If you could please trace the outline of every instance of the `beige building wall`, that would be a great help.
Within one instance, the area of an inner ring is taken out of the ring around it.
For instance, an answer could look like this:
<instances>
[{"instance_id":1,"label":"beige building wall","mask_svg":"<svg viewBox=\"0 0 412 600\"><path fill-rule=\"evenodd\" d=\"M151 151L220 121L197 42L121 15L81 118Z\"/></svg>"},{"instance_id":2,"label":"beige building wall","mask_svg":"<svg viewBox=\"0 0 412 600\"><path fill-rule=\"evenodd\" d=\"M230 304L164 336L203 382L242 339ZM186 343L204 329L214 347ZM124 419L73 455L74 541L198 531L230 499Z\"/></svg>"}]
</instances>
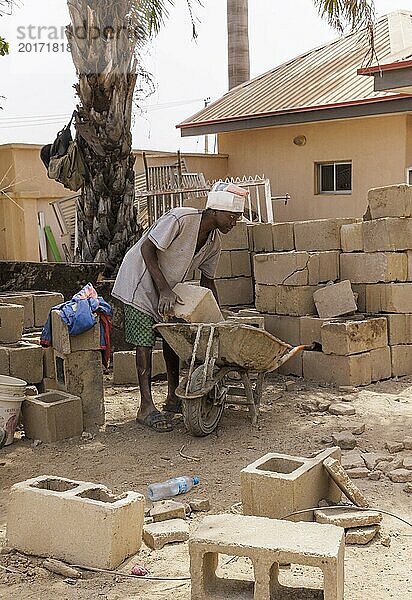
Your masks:
<instances>
[{"instance_id":1,"label":"beige building wall","mask_svg":"<svg viewBox=\"0 0 412 600\"><path fill-rule=\"evenodd\" d=\"M232 176L263 174L271 180L272 196L289 194L291 198L285 207L283 202L273 201L275 221L289 221L339 217L361 217L366 209L368 188L404 182L407 165L412 166L412 118L402 113L401 115L383 116L268 128L219 134L218 139L219 152L229 155L227 172ZM315 184L315 165L320 162L352 160L352 194L317 194ZM305 146L296 146L292 140L297 136L305 136L307 141Z\"/></svg>"},{"instance_id":2,"label":"beige building wall","mask_svg":"<svg viewBox=\"0 0 412 600\"><path fill-rule=\"evenodd\" d=\"M55 200L73 197L75 193L47 177L46 169L40 159L40 145L22 144L0 145L0 260L33 261L40 261L38 234L38 212L44 212L45 224L50 225L64 261L63 243L69 246L70 237L62 233L50 202ZM227 176L227 156L195 154L182 154L190 172L204 172L206 179L216 179ZM176 159L176 153L159 153L152 151L146 151L150 159L149 164L169 164ZM133 152L136 157L135 173L143 172L144 168L141 149ZM51 262L53 257L49 254L48 258Z\"/></svg>"}]
</instances>

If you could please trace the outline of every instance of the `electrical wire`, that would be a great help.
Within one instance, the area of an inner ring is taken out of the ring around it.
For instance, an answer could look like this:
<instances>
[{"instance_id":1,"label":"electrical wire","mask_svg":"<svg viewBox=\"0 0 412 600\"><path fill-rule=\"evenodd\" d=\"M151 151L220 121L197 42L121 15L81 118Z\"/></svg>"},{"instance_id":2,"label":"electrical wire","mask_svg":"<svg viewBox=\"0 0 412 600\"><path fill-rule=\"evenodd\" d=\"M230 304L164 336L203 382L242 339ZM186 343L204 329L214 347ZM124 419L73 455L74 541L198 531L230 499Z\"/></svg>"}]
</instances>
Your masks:
<instances>
[{"instance_id":1,"label":"electrical wire","mask_svg":"<svg viewBox=\"0 0 412 600\"><path fill-rule=\"evenodd\" d=\"M293 516L316 510L326 510L341 509L360 510L365 511L372 510L377 511L397 519L411 527L412 527L412 523L400 516L380 508L372 507L360 507L350 504L339 504L341 505L328 506L320 508L319 506L293 512L283 517L283 519L288 519Z\"/></svg>"},{"instance_id":2,"label":"electrical wire","mask_svg":"<svg viewBox=\"0 0 412 600\"><path fill-rule=\"evenodd\" d=\"M114 570L102 569L90 567L82 565L69 565L73 568L76 568L88 571L95 572L107 573L112 575L116 575L143 580L164 581L188 581L192 578L188 577L169 577L143 576L135 575Z\"/></svg>"}]
</instances>

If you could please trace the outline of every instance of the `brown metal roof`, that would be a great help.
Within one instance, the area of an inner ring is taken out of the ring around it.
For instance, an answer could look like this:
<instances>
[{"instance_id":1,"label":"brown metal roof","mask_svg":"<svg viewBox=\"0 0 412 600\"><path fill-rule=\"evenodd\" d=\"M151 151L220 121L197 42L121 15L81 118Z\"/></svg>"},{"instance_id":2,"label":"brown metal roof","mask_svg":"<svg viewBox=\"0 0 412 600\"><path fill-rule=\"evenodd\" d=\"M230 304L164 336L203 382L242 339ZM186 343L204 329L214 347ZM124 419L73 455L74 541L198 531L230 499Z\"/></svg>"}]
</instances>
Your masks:
<instances>
[{"instance_id":1,"label":"brown metal roof","mask_svg":"<svg viewBox=\"0 0 412 600\"><path fill-rule=\"evenodd\" d=\"M182 134L195 135L200 133L200 129L206 130L208 125L214 125L213 131L219 131L219 124L232 123L232 129L243 129L242 122L249 120L255 128L260 126L259 119L266 118L266 127L270 123L266 117L288 113L311 112L317 110L379 102L398 99L400 95L388 92L375 92L373 88L373 78L361 76L356 71L364 64L368 48L368 40L365 30L344 35L338 39L295 58L231 90L219 99L178 125L182 130ZM391 46L388 16L384 16L377 22L375 32L375 50L380 62L386 62L391 54ZM411 19L412 13L403 12L404 19Z\"/></svg>"}]
</instances>

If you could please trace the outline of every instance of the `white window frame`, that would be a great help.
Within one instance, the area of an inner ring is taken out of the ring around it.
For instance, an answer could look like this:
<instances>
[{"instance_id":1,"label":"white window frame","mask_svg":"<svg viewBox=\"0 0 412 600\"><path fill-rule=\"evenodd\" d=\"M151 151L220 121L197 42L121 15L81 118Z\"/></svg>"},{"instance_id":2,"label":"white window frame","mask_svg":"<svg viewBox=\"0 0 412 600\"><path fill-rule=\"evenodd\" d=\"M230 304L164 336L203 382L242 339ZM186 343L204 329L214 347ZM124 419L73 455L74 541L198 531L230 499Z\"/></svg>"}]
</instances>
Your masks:
<instances>
[{"instance_id":1,"label":"white window frame","mask_svg":"<svg viewBox=\"0 0 412 600\"><path fill-rule=\"evenodd\" d=\"M316 194L323 195L351 195L353 190L353 165L352 160L342 160L340 161L329 161L319 162L315 163L316 189ZM350 165L351 167L351 190L336 190L336 166L341 164ZM321 191L321 166L334 166L334 190L326 191Z\"/></svg>"}]
</instances>

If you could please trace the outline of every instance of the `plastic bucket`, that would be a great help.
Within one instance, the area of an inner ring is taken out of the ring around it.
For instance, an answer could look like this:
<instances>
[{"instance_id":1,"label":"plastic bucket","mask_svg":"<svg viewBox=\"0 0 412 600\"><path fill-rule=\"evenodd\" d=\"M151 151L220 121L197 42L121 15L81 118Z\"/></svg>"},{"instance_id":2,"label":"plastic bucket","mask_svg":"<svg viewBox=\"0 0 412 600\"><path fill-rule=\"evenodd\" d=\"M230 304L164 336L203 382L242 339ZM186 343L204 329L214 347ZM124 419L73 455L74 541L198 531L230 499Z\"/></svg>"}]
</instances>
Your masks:
<instances>
[{"instance_id":1,"label":"plastic bucket","mask_svg":"<svg viewBox=\"0 0 412 600\"><path fill-rule=\"evenodd\" d=\"M22 402L25 400L25 391L27 384L24 380L2 375L0 375L0 430L4 430L6 433L6 439L4 445L8 445L12 444L17 424Z\"/></svg>"}]
</instances>

